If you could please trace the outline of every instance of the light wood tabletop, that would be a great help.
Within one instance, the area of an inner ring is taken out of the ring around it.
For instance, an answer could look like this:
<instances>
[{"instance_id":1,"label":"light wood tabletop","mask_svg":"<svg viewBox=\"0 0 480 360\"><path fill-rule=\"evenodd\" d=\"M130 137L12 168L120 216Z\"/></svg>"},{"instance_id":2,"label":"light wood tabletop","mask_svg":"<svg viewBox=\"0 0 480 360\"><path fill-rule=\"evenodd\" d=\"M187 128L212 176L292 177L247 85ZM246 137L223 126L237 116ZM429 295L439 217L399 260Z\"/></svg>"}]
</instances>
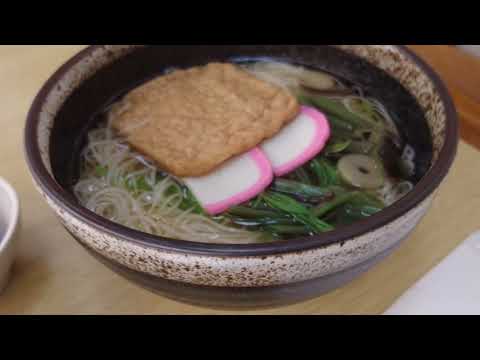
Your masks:
<instances>
[{"instance_id":1,"label":"light wood tabletop","mask_svg":"<svg viewBox=\"0 0 480 360\"><path fill-rule=\"evenodd\" d=\"M153 294L132 284L115 274L93 259L66 233L33 186L24 160L23 147L23 131L26 115L33 98L41 86L57 67L79 50L83 46L0 46L0 121L2 132L0 136L0 151L1 175L17 189L21 202L23 225L20 234L20 248L16 261L11 282L0 298L0 314L225 314L233 312L208 310L172 301ZM480 206L480 157L477 150L462 141L459 150L458 157L449 176L441 188L432 208L410 238L392 255L375 268L348 285L325 296L308 302L267 311L248 311L241 314L381 314L406 290L424 274L447 255L470 234L479 228L478 210ZM454 94L463 121L475 124L480 118L478 99L462 89L463 84L454 84ZM421 46L415 50L427 59L435 51ZM458 79L446 80L449 86ZM480 71L471 77L480 76ZM440 68L446 64L436 65Z\"/></svg>"}]
</instances>

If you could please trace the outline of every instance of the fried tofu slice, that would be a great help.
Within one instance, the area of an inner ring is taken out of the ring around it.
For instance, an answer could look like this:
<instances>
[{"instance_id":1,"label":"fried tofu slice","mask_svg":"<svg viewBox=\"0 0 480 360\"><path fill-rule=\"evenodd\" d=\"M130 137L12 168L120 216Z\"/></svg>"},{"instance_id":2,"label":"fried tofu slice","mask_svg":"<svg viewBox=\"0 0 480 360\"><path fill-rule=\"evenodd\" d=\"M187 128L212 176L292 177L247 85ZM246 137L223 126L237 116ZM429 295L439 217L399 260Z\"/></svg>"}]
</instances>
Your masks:
<instances>
[{"instance_id":1,"label":"fried tofu slice","mask_svg":"<svg viewBox=\"0 0 480 360\"><path fill-rule=\"evenodd\" d=\"M135 89L112 107L109 114L110 124L131 146L157 163L159 167L177 177L197 177L209 174L232 157L248 152L264 141L273 137L286 125L297 117L300 111L300 105L295 97L283 89L261 80L232 64L212 63L205 66L175 71L167 75L161 76Z\"/></svg>"}]
</instances>

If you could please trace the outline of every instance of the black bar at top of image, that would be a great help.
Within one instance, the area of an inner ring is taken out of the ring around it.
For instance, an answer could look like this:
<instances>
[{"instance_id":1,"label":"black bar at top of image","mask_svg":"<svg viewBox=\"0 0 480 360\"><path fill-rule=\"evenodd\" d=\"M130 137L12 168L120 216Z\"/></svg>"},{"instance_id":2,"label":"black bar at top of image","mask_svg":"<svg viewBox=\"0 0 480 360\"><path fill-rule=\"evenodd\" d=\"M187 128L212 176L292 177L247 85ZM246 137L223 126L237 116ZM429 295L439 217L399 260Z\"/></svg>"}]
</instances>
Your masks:
<instances>
[{"instance_id":1,"label":"black bar at top of image","mask_svg":"<svg viewBox=\"0 0 480 360\"><path fill-rule=\"evenodd\" d=\"M422 6L419 1L414 6L405 2L384 2L304 2L299 4L282 2L269 6L256 2L247 5L231 2L223 2L221 7L210 11L204 3L200 8L184 3L179 3L180 9L172 10L162 3L156 8L148 9L130 6L108 11L101 9L76 10L66 15L30 16L20 24L17 16L7 16L6 11L0 26L0 44L157 44L161 45L204 44L328 44L332 43L349 44L369 43L378 44L479 44L480 37L476 10L452 6Z\"/></svg>"}]
</instances>

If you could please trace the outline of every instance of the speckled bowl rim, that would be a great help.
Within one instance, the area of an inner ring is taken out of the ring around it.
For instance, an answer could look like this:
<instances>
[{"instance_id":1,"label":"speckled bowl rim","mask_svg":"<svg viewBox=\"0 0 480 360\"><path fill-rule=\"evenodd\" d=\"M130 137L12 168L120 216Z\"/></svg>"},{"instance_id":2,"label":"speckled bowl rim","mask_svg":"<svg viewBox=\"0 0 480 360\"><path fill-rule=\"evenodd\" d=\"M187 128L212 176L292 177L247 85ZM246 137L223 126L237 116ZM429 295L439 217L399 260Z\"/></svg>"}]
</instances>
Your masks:
<instances>
[{"instance_id":1,"label":"speckled bowl rim","mask_svg":"<svg viewBox=\"0 0 480 360\"><path fill-rule=\"evenodd\" d=\"M69 71L72 66L102 47L101 45L94 45L86 48L70 59L54 73L41 89L34 100L27 117L24 135L26 160L32 175L41 188L67 212L89 225L110 235L146 247L167 251L201 255L210 255L225 257L278 255L286 253L301 252L345 242L377 229L391 222L400 217L417 206L435 191L446 176L455 158L459 140L459 129L457 113L452 99L442 80L426 63L405 46L397 45L397 49L419 67L433 83L445 108L446 117L444 145L439 154L437 161L424 178L419 182L411 193L390 207L369 218L337 230L316 236L296 239L287 241L263 244L232 245L199 243L165 238L140 232L109 221L88 210L75 202L70 194L60 186L48 172L42 161L37 140L37 131L40 118L40 112L49 95L63 76Z\"/></svg>"}]
</instances>

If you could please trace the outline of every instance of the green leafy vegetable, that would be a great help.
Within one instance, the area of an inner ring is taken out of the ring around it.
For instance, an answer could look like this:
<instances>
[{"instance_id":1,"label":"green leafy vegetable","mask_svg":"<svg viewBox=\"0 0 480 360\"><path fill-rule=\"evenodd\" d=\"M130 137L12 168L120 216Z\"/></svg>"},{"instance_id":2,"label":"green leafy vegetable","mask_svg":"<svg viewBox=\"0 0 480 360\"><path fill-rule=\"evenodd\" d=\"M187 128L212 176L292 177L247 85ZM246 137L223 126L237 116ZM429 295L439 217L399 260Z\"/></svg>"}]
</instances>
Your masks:
<instances>
[{"instance_id":1,"label":"green leafy vegetable","mask_svg":"<svg viewBox=\"0 0 480 360\"><path fill-rule=\"evenodd\" d=\"M145 192L149 192L153 190L152 186L149 185L144 176L140 176L138 177L134 177L127 180L123 179L121 180L126 188L132 193L136 193L144 191Z\"/></svg>"},{"instance_id":2,"label":"green leafy vegetable","mask_svg":"<svg viewBox=\"0 0 480 360\"><path fill-rule=\"evenodd\" d=\"M336 223L343 225L351 224L355 222L369 217L382 210L374 207L366 206L358 206L350 204L346 204L346 205L338 209L334 214Z\"/></svg>"},{"instance_id":3,"label":"green leafy vegetable","mask_svg":"<svg viewBox=\"0 0 480 360\"><path fill-rule=\"evenodd\" d=\"M264 199L272 208L277 209L281 211L290 215L298 221L302 223L315 233L318 233L330 231L334 229L333 226L326 223L317 218L304 206L288 196L276 193L269 193L264 195Z\"/></svg>"},{"instance_id":4,"label":"green leafy vegetable","mask_svg":"<svg viewBox=\"0 0 480 360\"><path fill-rule=\"evenodd\" d=\"M356 196L352 199L351 199L350 203L357 206L366 206L374 208L383 209L386 205L374 195L371 194L367 192L358 192Z\"/></svg>"},{"instance_id":5,"label":"green leafy vegetable","mask_svg":"<svg viewBox=\"0 0 480 360\"><path fill-rule=\"evenodd\" d=\"M305 184L310 185L312 184L310 177L306 170L302 167L301 167L295 171L295 175L299 180Z\"/></svg>"},{"instance_id":6,"label":"green leafy vegetable","mask_svg":"<svg viewBox=\"0 0 480 360\"><path fill-rule=\"evenodd\" d=\"M344 151L351 145L352 141L353 140L347 139L337 139L333 138L329 143L325 149L325 153L328 155L340 153Z\"/></svg>"},{"instance_id":7,"label":"green leafy vegetable","mask_svg":"<svg viewBox=\"0 0 480 360\"><path fill-rule=\"evenodd\" d=\"M319 157L315 159L310 162L310 166L313 172L317 176L318 185L321 187L326 187L332 185L339 185L340 181L338 173L336 167L330 164L328 160Z\"/></svg>"},{"instance_id":8,"label":"green leafy vegetable","mask_svg":"<svg viewBox=\"0 0 480 360\"><path fill-rule=\"evenodd\" d=\"M330 212L331 211L347 203L353 199L354 197L358 195L358 192L349 192L351 193L346 193L338 196L334 199L331 201L314 208L311 210L314 215L320 218L324 216Z\"/></svg>"},{"instance_id":9,"label":"green leafy vegetable","mask_svg":"<svg viewBox=\"0 0 480 360\"><path fill-rule=\"evenodd\" d=\"M106 176L108 173L108 167L106 166L97 165L95 168L95 172L97 176L102 177Z\"/></svg>"},{"instance_id":10,"label":"green leafy vegetable","mask_svg":"<svg viewBox=\"0 0 480 360\"><path fill-rule=\"evenodd\" d=\"M350 132L354 131L355 127L350 123L342 120L335 116L328 113L327 118L331 127L334 131L336 130Z\"/></svg>"},{"instance_id":11,"label":"green leafy vegetable","mask_svg":"<svg viewBox=\"0 0 480 360\"><path fill-rule=\"evenodd\" d=\"M301 196L322 197L328 197L333 195L332 191L327 188L323 188L298 182L284 179L276 179L273 184L273 189L280 192Z\"/></svg>"},{"instance_id":12,"label":"green leafy vegetable","mask_svg":"<svg viewBox=\"0 0 480 360\"><path fill-rule=\"evenodd\" d=\"M183 201L179 207L183 210L193 209L193 212L199 214L204 214L205 212L201 205L200 204L193 194L187 187L183 187L182 190L183 197Z\"/></svg>"},{"instance_id":13,"label":"green leafy vegetable","mask_svg":"<svg viewBox=\"0 0 480 360\"><path fill-rule=\"evenodd\" d=\"M262 196L260 193L260 195L255 198L255 199L250 202L250 206L255 209L257 209L261 208L263 204Z\"/></svg>"},{"instance_id":14,"label":"green leafy vegetable","mask_svg":"<svg viewBox=\"0 0 480 360\"><path fill-rule=\"evenodd\" d=\"M323 111L327 113L327 115L333 116L347 123L351 126L355 128L362 127L368 127L372 125L364 118L351 112L346 109L344 105L334 100L332 100L326 97L318 96L306 96L302 94L299 98L301 102L306 104L310 104Z\"/></svg>"},{"instance_id":15,"label":"green leafy vegetable","mask_svg":"<svg viewBox=\"0 0 480 360\"><path fill-rule=\"evenodd\" d=\"M371 124L375 124L375 126L380 127L384 127L385 121L381 115L376 111L372 103L371 103L365 99L355 98L347 98L348 103L352 111L365 119L367 119Z\"/></svg>"},{"instance_id":16,"label":"green leafy vegetable","mask_svg":"<svg viewBox=\"0 0 480 360\"><path fill-rule=\"evenodd\" d=\"M293 225L297 222L292 218L286 217L282 217L279 215L276 217L271 217L263 218L259 217L255 218L250 218L230 217L230 220L234 223L241 226L248 227L258 227L270 225Z\"/></svg>"},{"instance_id":17,"label":"green leafy vegetable","mask_svg":"<svg viewBox=\"0 0 480 360\"><path fill-rule=\"evenodd\" d=\"M277 217L278 215L279 214L274 211L263 210L255 209L250 207L242 206L237 206L232 208L227 212L231 215L242 217L251 218L264 217L268 218Z\"/></svg>"}]
</instances>

